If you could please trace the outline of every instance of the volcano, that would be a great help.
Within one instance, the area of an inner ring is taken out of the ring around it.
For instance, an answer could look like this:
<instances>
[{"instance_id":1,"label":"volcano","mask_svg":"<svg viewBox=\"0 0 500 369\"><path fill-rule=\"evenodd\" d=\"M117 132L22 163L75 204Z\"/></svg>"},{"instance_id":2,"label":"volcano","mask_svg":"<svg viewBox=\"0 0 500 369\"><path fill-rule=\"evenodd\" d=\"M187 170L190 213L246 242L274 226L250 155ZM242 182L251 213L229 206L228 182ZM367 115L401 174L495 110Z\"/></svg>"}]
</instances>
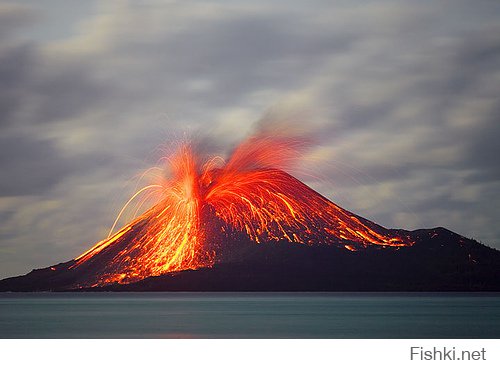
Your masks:
<instances>
[{"instance_id":1,"label":"volcano","mask_svg":"<svg viewBox=\"0 0 500 369\"><path fill-rule=\"evenodd\" d=\"M288 173L285 168L299 156L300 144L297 140L272 137L253 137L234 150L228 161L215 157L203 162L189 144L182 144L174 154L164 158L170 174L138 190L126 205L140 196L157 196L155 204L142 214L73 260L0 281L0 291L59 291L76 290L157 291L338 291L346 290L367 291L500 290L500 252L441 228L413 231L385 228L343 209Z\"/></svg>"}]
</instances>

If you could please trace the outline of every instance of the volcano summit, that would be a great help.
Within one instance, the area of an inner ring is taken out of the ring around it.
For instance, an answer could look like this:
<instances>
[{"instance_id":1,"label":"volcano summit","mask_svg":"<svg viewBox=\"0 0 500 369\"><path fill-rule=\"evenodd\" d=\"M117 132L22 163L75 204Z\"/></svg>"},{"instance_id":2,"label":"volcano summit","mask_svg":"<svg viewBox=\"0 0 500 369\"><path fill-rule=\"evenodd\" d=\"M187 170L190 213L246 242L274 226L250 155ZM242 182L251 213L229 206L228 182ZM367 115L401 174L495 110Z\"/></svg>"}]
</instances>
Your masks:
<instances>
[{"instance_id":1,"label":"volcano summit","mask_svg":"<svg viewBox=\"0 0 500 369\"><path fill-rule=\"evenodd\" d=\"M189 145L182 144L174 154L163 158L166 165L152 169L162 172L166 166L170 171L169 176L157 176L155 181L136 192L125 206L136 200L142 203L153 196L157 199L151 208L73 260L43 269L34 270L26 275L0 280L0 291L82 290L186 290L234 291L243 290L266 291L400 290L500 290L500 251L479 244L441 228L413 231L387 229L339 207L288 173L285 169L300 155L301 141L292 139L260 136L250 138L235 149L227 162L218 156L202 162Z\"/></svg>"}]
</instances>

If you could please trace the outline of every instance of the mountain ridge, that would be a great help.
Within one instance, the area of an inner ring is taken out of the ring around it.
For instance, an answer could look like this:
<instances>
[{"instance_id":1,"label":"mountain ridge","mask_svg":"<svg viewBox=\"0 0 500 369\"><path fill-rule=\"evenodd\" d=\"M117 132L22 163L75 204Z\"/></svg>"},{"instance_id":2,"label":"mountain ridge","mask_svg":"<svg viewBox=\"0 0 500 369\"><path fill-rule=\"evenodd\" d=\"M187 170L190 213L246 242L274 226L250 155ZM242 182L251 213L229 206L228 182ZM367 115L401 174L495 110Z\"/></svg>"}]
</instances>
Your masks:
<instances>
[{"instance_id":1,"label":"mountain ridge","mask_svg":"<svg viewBox=\"0 0 500 369\"><path fill-rule=\"evenodd\" d=\"M500 290L500 251L491 249L443 228L409 231L402 229L388 229L339 206L281 168L296 154L296 139L263 136L251 137L238 146L226 161L216 157L205 161L187 144L182 145L168 159L169 177L159 176L155 182L138 190L119 213L116 223L125 208L139 195L149 197L157 195L154 205L127 224L73 260L33 271L27 275L0 280L0 291L175 290L267 291L406 290Z\"/></svg>"},{"instance_id":2,"label":"mountain ridge","mask_svg":"<svg viewBox=\"0 0 500 369\"><path fill-rule=\"evenodd\" d=\"M71 288L72 276L56 270L73 265L74 260L43 269L37 269L23 276L13 277L0 281L0 291L191 291L335 291L410 292L439 291L500 291L500 251L463 237L442 227L430 229L423 229L410 232L416 241L412 247L366 247L353 252L340 245L305 246L281 241L257 246L251 243L240 245L240 257L218 263L211 267L167 273L160 276L152 276L130 284L115 283L104 286Z\"/></svg>"}]
</instances>

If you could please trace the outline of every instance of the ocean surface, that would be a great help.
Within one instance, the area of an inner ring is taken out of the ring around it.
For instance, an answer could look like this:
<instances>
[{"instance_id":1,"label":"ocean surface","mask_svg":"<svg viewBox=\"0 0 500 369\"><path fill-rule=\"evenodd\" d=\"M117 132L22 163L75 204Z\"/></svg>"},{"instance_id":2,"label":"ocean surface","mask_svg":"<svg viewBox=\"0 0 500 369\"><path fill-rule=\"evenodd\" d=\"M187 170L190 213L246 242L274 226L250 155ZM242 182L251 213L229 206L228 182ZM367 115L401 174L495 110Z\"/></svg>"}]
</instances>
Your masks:
<instances>
[{"instance_id":1,"label":"ocean surface","mask_svg":"<svg viewBox=\"0 0 500 369\"><path fill-rule=\"evenodd\" d=\"M172 292L168 293L0 293L0 338L338 338L500 338L500 293L470 293L187 293Z\"/></svg>"}]
</instances>

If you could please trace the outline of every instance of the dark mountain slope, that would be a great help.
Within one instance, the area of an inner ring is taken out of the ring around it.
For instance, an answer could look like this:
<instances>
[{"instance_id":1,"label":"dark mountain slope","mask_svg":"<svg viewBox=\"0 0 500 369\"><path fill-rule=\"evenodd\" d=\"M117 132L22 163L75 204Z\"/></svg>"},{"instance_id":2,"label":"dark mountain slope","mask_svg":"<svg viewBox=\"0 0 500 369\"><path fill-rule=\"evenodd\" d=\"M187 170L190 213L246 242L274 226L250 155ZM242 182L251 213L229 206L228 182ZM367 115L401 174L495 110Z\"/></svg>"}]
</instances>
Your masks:
<instances>
[{"instance_id":1,"label":"dark mountain slope","mask_svg":"<svg viewBox=\"0 0 500 369\"><path fill-rule=\"evenodd\" d=\"M138 282L127 284L113 284L91 288L77 288L78 291L297 291L500 291L500 251L483 245L442 228L409 232L415 244L410 247L359 246L355 252L346 249L343 244L331 245L305 245L282 241L256 244L248 240L240 240L237 245L231 245L234 251L220 260L213 267L169 273L159 276L146 278ZM0 291L75 290L73 282L80 277L74 269L67 269L74 261L48 268L35 270L24 276L10 278L0 281Z\"/></svg>"}]
</instances>

